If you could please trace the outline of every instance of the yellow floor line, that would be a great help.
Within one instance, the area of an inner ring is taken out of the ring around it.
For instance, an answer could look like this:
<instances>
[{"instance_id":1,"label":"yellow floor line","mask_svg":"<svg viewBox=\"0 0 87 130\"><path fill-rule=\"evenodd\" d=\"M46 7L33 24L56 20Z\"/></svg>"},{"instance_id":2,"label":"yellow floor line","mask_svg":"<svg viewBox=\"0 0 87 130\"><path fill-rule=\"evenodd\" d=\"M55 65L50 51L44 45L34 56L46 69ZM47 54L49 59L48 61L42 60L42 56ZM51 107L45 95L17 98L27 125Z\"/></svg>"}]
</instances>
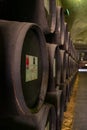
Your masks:
<instances>
[{"instance_id":1,"label":"yellow floor line","mask_svg":"<svg viewBox=\"0 0 87 130\"><path fill-rule=\"evenodd\" d=\"M74 111L76 99L77 92L78 88L78 83L79 77L77 74L76 78L73 89L70 99L70 101L67 105L67 110L68 111L64 112L64 119L62 127L62 130L72 130L73 119L74 115Z\"/></svg>"}]
</instances>

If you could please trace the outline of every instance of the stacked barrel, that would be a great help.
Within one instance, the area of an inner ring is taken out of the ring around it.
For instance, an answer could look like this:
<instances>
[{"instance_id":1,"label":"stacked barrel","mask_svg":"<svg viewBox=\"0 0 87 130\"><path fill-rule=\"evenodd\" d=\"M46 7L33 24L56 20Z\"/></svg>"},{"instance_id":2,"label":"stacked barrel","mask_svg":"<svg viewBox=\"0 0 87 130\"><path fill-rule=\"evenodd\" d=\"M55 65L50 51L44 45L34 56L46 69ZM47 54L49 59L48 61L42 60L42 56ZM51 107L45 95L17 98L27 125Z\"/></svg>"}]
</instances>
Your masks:
<instances>
[{"instance_id":1,"label":"stacked barrel","mask_svg":"<svg viewBox=\"0 0 87 130\"><path fill-rule=\"evenodd\" d=\"M35 0L11 1L9 0L8 3L4 0L2 4L3 10L3 14L1 14L0 18L2 18L0 21L0 60L1 58L0 67L0 109L0 128L6 128L12 130L22 129L23 130L27 129L30 130L61 130L63 120L64 112L67 108L67 103L70 99L70 97L73 87L74 80L78 70L78 65L77 58L78 56L70 36L70 32L68 30L68 26L64 18L64 11L62 7L56 5L56 0Z\"/></svg>"}]
</instances>

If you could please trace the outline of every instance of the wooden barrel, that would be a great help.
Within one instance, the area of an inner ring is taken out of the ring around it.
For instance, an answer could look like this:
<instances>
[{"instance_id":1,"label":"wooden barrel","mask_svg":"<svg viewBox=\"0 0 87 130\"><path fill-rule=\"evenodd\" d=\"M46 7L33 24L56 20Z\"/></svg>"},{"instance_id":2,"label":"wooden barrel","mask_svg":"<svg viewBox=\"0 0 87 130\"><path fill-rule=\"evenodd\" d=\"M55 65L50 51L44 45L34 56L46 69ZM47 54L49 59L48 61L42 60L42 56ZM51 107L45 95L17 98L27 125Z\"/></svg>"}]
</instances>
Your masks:
<instances>
[{"instance_id":1,"label":"wooden barrel","mask_svg":"<svg viewBox=\"0 0 87 130\"><path fill-rule=\"evenodd\" d=\"M44 1L44 5L46 17L49 28L49 29L52 34L55 30L56 22L56 0L42 0Z\"/></svg>"},{"instance_id":2,"label":"wooden barrel","mask_svg":"<svg viewBox=\"0 0 87 130\"><path fill-rule=\"evenodd\" d=\"M69 35L69 45L68 52L70 56L72 55L71 52L72 51L71 49L72 43L72 41ZM70 36L70 33L69 34Z\"/></svg>"},{"instance_id":3,"label":"wooden barrel","mask_svg":"<svg viewBox=\"0 0 87 130\"><path fill-rule=\"evenodd\" d=\"M38 126L37 117L33 115L31 116L32 115L24 116L18 116L20 115L16 116L14 116L10 115L12 116L2 117L4 118L0 117L0 129L4 129L15 130L20 130L18 129L25 130L25 129L28 130L38 130Z\"/></svg>"},{"instance_id":4,"label":"wooden barrel","mask_svg":"<svg viewBox=\"0 0 87 130\"><path fill-rule=\"evenodd\" d=\"M37 23L41 28L44 32L53 32L55 30L56 18L56 0L21 0L23 1L19 0L20 1L16 0L12 0L14 1L8 0L7 2L6 0L2 2L3 4L2 3L3 9L2 7L0 11L3 12L0 17L2 19L12 20L17 21L30 22Z\"/></svg>"},{"instance_id":5,"label":"wooden barrel","mask_svg":"<svg viewBox=\"0 0 87 130\"><path fill-rule=\"evenodd\" d=\"M56 9L57 11L56 22L57 20L56 24L55 35L55 39L56 43L60 46L64 44L64 12L62 7L61 6L57 6Z\"/></svg>"},{"instance_id":6,"label":"wooden barrel","mask_svg":"<svg viewBox=\"0 0 87 130\"><path fill-rule=\"evenodd\" d=\"M39 122L38 121L40 128L39 126L40 130L56 130L56 114L55 107L49 104L47 106L46 104L42 117L41 115L41 120ZM40 122L41 121L41 124Z\"/></svg>"},{"instance_id":7,"label":"wooden barrel","mask_svg":"<svg viewBox=\"0 0 87 130\"><path fill-rule=\"evenodd\" d=\"M44 104L46 105L43 105L39 111L38 112L38 113L33 114L25 116L26 115L22 116L10 116L5 118L1 118L0 116L0 127L1 129L4 128L2 129L6 128L12 130L19 130L19 129L23 130L27 129L25 130L56 130L56 112L54 106L49 104Z\"/></svg>"},{"instance_id":8,"label":"wooden barrel","mask_svg":"<svg viewBox=\"0 0 87 130\"><path fill-rule=\"evenodd\" d=\"M68 52L66 55L66 73L67 85L67 90L68 88L67 93L68 91L67 95L70 95L68 94L69 92L69 84L71 76L71 71L72 67L71 62L71 57Z\"/></svg>"},{"instance_id":9,"label":"wooden barrel","mask_svg":"<svg viewBox=\"0 0 87 130\"><path fill-rule=\"evenodd\" d=\"M64 95L62 90L61 90L57 87L56 91L52 92L47 92L46 98L46 102L54 105L56 110L56 122L57 128L55 129L60 130L63 122L64 112L64 106L65 108L64 103L65 105L64 99Z\"/></svg>"},{"instance_id":10,"label":"wooden barrel","mask_svg":"<svg viewBox=\"0 0 87 130\"><path fill-rule=\"evenodd\" d=\"M56 85L60 85L61 83L61 70L62 62L61 55L61 51L58 47L58 54L57 59L57 63L56 76Z\"/></svg>"},{"instance_id":11,"label":"wooden barrel","mask_svg":"<svg viewBox=\"0 0 87 130\"><path fill-rule=\"evenodd\" d=\"M70 79L69 74L69 68L70 70L69 65L69 55L70 54L66 53L66 81L67 79L66 88L66 104L69 100L70 95L69 97L70 94L69 93L69 77Z\"/></svg>"},{"instance_id":12,"label":"wooden barrel","mask_svg":"<svg viewBox=\"0 0 87 130\"><path fill-rule=\"evenodd\" d=\"M51 104L55 105L56 112L57 116L57 130L60 128L63 120L64 108L65 101L64 100L64 91L60 90L59 87L60 89L61 77L61 53L59 47L58 48L57 44L47 44L48 51L49 63L49 77L48 84L48 88L46 96L46 100L45 98L46 102L47 102ZM65 90L65 87L64 88Z\"/></svg>"},{"instance_id":13,"label":"wooden barrel","mask_svg":"<svg viewBox=\"0 0 87 130\"><path fill-rule=\"evenodd\" d=\"M66 54L65 50L60 50L61 56L61 83L65 83L66 79Z\"/></svg>"},{"instance_id":14,"label":"wooden barrel","mask_svg":"<svg viewBox=\"0 0 87 130\"><path fill-rule=\"evenodd\" d=\"M61 45L59 45L60 49L65 50L67 52L68 52L68 48L69 40L69 36L67 24L68 23L64 22L64 29L63 27L64 31L64 43L63 41Z\"/></svg>"},{"instance_id":15,"label":"wooden barrel","mask_svg":"<svg viewBox=\"0 0 87 130\"><path fill-rule=\"evenodd\" d=\"M56 54L56 49L57 45L53 44L47 44L48 53L49 63L49 74L48 87L48 91L52 91L55 90L55 84L56 72L55 74L56 70L56 56L55 58Z\"/></svg>"},{"instance_id":16,"label":"wooden barrel","mask_svg":"<svg viewBox=\"0 0 87 130\"><path fill-rule=\"evenodd\" d=\"M17 112L26 113L28 110L28 108L32 110L34 109L34 111L39 109L42 105L43 104L47 89L48 77L48 61L47 50L45 42L44 36L41 30L36 24L30 23L21 22L9 21L0 20L0 57L1 61L0 66L0 74L1 78L0 79L0 87L1 91L0 92L0 105L1 109L0 113L5 112L9 113L13 112L13 113Z\"/></svg>"},{"instance_id":17,"label":"wooden barrel","mask_svg":"<svg viewBox=\"0 0 87 130\"><path fill-rule=\"evenodd\" d=\"M61 75L60 70L61 66L60 51L57 45L58 44L47 44L48 51L49 63L49 72L48 87L48 92L51 91L55 91L57 86L58 84L59 86Z\"/></svg>"},{"instance_id":18,"label":"wooden barrel","mask_svg":"<svg viewBox=\"0 0 87 130\"><path fill-rule=\"evenodd\" d=\"M71 48L71 55L74 60L75 60L77 56L75 47L72 41Z\"/></svg>"},{"instance_id":19,"label":"wooden barrel","mask_svg":"<svg viewBox=\"0 0 87 130\"><path fill-rule=\"evenodd\" d=\"M66 70L67 65L66 61L67 63L67 60L66 57L67 59L66 54L67 54L65 50L60 50L61 56L61 76L60 89L61 90L63 91L62 94L63 99L62 99L64 103L64 112L66 110L67 100L67 88L68 90L67 85L67 81L66 77L67 73L66 72L67 68Z\"/></svg>"},{"instance_id":20,"label":"wooden barrel","mask_svg":"<svg viewBox=\"0 0 87 130\"><path fill-rule=\"evenodd\" d=\"M69 77L71 77L71 56L69 54Z\"/></svg>"},{"instance_id":21,"label":"wooden barrel","mask_svg":"<svg viewBox=\"0 0 87 130\"><path fill-rule=\"evenodd\" d=\"M70 100L71 93L70 90L70 77L66 85L66 110L67 108L67 104Z\"/></svg>"},{"instance_id":22,"label":"wooden barrel","mask_svg":"<svg viewBox=\"0 0 87 130\"><path fill-rule=\"evenodd\" d=\"M70 74L68 75L73 76L74 70L74 62L72 57L70 55L69 58L69 62L70 70Z\"/></svg>"},{"instance_id":23,"label":"wooden barrel","mask_svg":"<svg viewBox=\"0 0 87 130\"><path fill-rule=\"evenodd\" d=\"M67 92L66 85L66 52L64 50L60 50L56 44L47 44L48 49L49 65L49 75L48 86L47 95L48 97L49 95L48 93L53 92L55 92L57 89L58 88L63 91L62 94L62 102L64 103L63 106L66 102L66 90ZM49 96L48 99L49 101L51 100Z\"/></svg>"},{"instance_id":24,"label":"wooden barrel","mask_svg":"<svg viewBox=\"0 0 87 130\"><path fill-rule=\"evenodd\" d=\"M70 54L66 53L66 79L69 79L69 55Z\"/></svg>"},{"instance_id":25,"label":"wooden barrel","mask_svg":"<svg viewBox=\"0 0 87 130\"><path fill-rule=\"evenodd\" d=\"M70 54L69 59L69 77L73 76L72 75L72 58Z\"/></svg>"},{"instance_id":26,"label":"wooden barrel","mask_svg":"<svg viewBox=\"0 0 87 130\"><path fill-rule=\"evenodd\" d=\"M65 21L65 33L64 40L65 38L64 43L64 47L65 45L64 49L67 51L65 52L68 52L68 48L69 40L69 36L67 24Z\"/></svg>"}]
</instances>

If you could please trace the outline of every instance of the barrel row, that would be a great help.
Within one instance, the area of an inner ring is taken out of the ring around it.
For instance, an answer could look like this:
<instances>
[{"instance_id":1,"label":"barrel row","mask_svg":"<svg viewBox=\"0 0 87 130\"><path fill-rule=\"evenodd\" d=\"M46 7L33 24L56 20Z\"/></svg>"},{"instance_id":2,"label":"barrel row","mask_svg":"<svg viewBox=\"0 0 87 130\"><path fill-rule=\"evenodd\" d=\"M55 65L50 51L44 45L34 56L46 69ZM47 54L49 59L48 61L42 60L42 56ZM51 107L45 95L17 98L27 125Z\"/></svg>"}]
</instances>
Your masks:
<instances>
[{"instance_id":1,"label":"barrel row","mask_svg":"<svg viewBox=\"0 0 87 130\"><path fill-rule=\"evenodd\" d=\"M0 20L0 73L0 124L0 128L5 128L13 130L19 129L21 128L22 130L26 129L37 130L42 130L49 129L56 130L56 114L55 107L51 104L45 102L45 99L47 91L48 84L49 70L48 57L48 53L45 39L44 35L39 26L33 23L19 22L14 21Z\"/></svg>"},{"instance_id":2,"label":"barrel row","mask_svg":"<svg viewBox=\"0 0 87 130\"><path fill-rule=\"evenodd\" d=\"M65 102L65 107L67 107L67 105L66 105L68 100L70 100L70 96L72 91L75 78L76 75L78 71L78 55L71 39L71 35L69 31L68 32L68 27L66 22L63 20L63 26L64 30L63 28L64 33L65 34L61 37L64 38L64 42L61 44L59 44L59 48L64 51L65 51L65 61L64 66L66 66L66 71L65 69L66 73L65 71L66 75L66 78L64 75L65 79L66 80L62 83L66 84L66 95L65 93L66 97L65 97L66 99L65 100L66 104ZM63 10L62 7L61 10Z\"/></svg>"},{"instance_id":3,"label":"barrel row","mask_svg":"<svg viewBox=\"0 0 87 130\"><path fill-rule=\"evenodd\" d=\"M57 122L58 126L56 127L59 129L61 129L62 123L63 122L64 110L65 112L67 108L67 104L69 100L70 102L71 91L72 93L73 86L77 72L78 68L78 64L68 53L67 54L65 50L60 49L58 45L54 44L47 44L49 57L49 76L47 93L46 98L46 102L50 103L51 104L55 105L55 107L57 110L58 115L57 116L58 121ZM60 94L61 92L61 96ZM60 105L59 103L60 101Z\"/></svg>"},{"instance_id":4,"label":"barrel row","mask_svg":"<svg viewBox=\"0 0 87 130\"><path fill-rule=\"evenodd\" d=\"M53 106L48 105L44 106L45 95L46 95L48 84L47 86L48 74L48 62L46 49L44 44L45 44L43 36L40 30L36 25L28 25L25 23L18 24L20 23L9 22L1 21L1 32L0 30L2 44L1 45L1 70L1 79L2 81L0 86L2 86L1 89L1 110L0 112L2 116L1 121L2 123L0 125L2 129L2 127L8 128L15 129L19 128L20 125L15 128L14 127L15 123L23 125L27 128L39 130L50 129L56 130L56 126L59 130L60 114L62 110L62 101L61 90L58 91L57 101L55 105L57 104L57 108L55 107L57 109L56 114L59 116L56 116L57 120L57 124L56 124L55 113ZM3 12L0 16L1 19L9 20L12 21L31 22L35 23L40 26L40 27L45 34L51 34L55 31L56 23L56 7L55 0L48 0L50 1L44 0L36 0L16 1L18 0L13 1L9 0L8 3L5 1L2 2L2 6L0 13ZM2 70L4 70L4 75L2 71ZM3 51L4 48L8 48L6 49ZM5 85L5 91L4 89L3 85L4 87ZM59 77L61 76L58 73ZM9 123L7 121L8 119ZM4 120L5 123L3 123ZM21 2L21 7L20 5ZM33 115L31 114L34 113Z\"/></svg>"},{"instance_id":5,"label":"barrel row","mask_svg":"<svg viewBox=\"0 0 87 130\"><path fill-rule=\"evenodd\" d=\"M59 85L63 78L61 74L63 74L63 66L61 69L61 67L63 60L63 56L64 52L62 49L60 52L59 46L55 44L46 44L45 38L40 28L35 24L31 23L19 22L0 20L0 53L1 62L0 65L0 71L1 79L0 86L1 90L0 97L0 111L1 123L1 127L6 127L6 128L10 127L12 128L14 126L14 122L17 123L17 122L26 124L26 120L30 129L36 120L37 124L33 127L38 127L42 128L43 120L41 123L41 127L39 123L41 119L38 122L39 113L43 114L47 114L44 117L45 123L47 122L50 109L54 109L53 106L49 106L49 104L45 106L44 106L47 101L47 96L49 92L52 92L51 97L53 94L55 98L52 98L53 102L54 103L48 102L52 105L53 104L57 110L56 113L52 110L54 114L53 115L54 117L52 122L54 126L54 130L57 124L57 129L59 129L60 124L62 120L64 108L64 98L63 97L65 93L62 92ZM3 123L6 119L10 122L13 119L12 126L8 123L7 122ZM55 120L55 114L57 114L56 119L57 117L57 123ZM45 125L44 123L43 129L45 129ZM51 126L51 120L50 125L49 129ZM27 121L28 118L29 121ZM60 60L61 62L58 61ZM49 66L48 64L49 61Z\"/></svg>"},{"instance_id":6,"label":"barrel row","mask_svg":"<svg viewBox=\"0 0 87 130\"><path fill-rule=\"evenodd\" d=\"M1 57L0 70L1 78L0 107L1 122L0 126L7 128L16 129L23 125L27 128L31 129L40 130L61 130L62 120L63 122L64 111L66 110L68 99L70 98L71 88L72 82L75 76L72 75L73 70L77 71L76 64L77 66L77 61L76 61L70 38L70 32L68 32L67 24L64 20L64 12L62 7L56 6L55 1L51 0L37 0L39 1L34 0L26 1L22 1L21 5L19 10L20 1L9 1L10 3L7 7L7 3L5 3L6 10L4 10L2 18L10 20L10 21L1 20L0 23L0 53ZM17 122L18 126L16 128L14 127ZM13 20L18 21L22 22L13 22ZM8 10L9 5L13 5L9 8ZM10 124L13 120L12 125ZM9 120L9 123L6 121ZM34 23L27 23L32 22Z\"/></svg>"},{"instance_id":7,"label":"barrel row","mask_svg":"<svg viewBox=\"0 0 87 130\"><path fill-rule=\"evenodd\" d=\"M45 38L42 31L41 30L36 24L32 23L20 22L10 21L0 20L0 56L1 60L0 65L0 73L1 77L0 88L1 89L0 96L0 116L1 122L0 126L2 127L9 128L13 128L15 124L15 123L19 122L17 128L22 125L22 122L26 127L30 128L39 129L45 130L45 127L50 127L48 128L49 130L52 124L53 126L53 130L57 129L61 129L61 125L63 120L63 115L66 103L66 93L67 95L65 80L66 82L66 63L65 65L66 54L65 50L60 49L58 45L54 44L46 43ZM51 110L53 120L49 120L51 119L47 117L51 116L50 113ZM12 125L10 125L10 120L11 122L12 120ZM49 121L48 125L45 123ZM9 122L6 122L7 119ZM38 123L41 121L41 124ZM41 116L41 118L38 117Z\"/></svg>"},{"instance_id":8,"label":"barrel row","mask_svg":"<svg viewBox=\"0 0 87 130\"><path fill-rule=\"evenodd\" d=\"M59 5L56 9L57 14L56 21L56 28L54 33L51 33L46 35L46 40L48 44L49 42L49 48L48 50L50 54L49 53L50 59L49 67L50 69L49 76L48 89L46 99L47 102L52 104L55 105L55 109L56 108L58 109L56 110L58 114L57 117L57 129L60 130L62 125L64 114L64 110L65 112L67 108L67 104L69 100L70 102L70 97L73 89L73 85L78 71L78 56L75 48L71 39L70 32L69 33L67 24L64 19L64 11L62 7L60 6ZM60 106L57 102L58 100L58 103L60 98ZM59 92L60 93L61 91L61 96L60 96ZM53 98L53 96L54 97L54 101ZM53 95L57 95L55 96ZM55 104L56 101L56 105ZM54 46L56 47L53 47ZM53 53L54 52L56 53Z\"/></svg>"}]
</instances>

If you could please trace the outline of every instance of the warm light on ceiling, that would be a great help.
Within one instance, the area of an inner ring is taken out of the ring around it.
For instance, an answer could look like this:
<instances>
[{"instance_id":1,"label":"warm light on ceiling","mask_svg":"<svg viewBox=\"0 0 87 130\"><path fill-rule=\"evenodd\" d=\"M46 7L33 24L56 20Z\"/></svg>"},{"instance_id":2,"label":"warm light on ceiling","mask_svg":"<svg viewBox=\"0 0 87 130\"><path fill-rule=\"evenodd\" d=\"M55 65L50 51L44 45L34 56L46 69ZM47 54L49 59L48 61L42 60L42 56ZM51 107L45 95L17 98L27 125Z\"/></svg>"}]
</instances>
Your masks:
<instances>
[{"instance_id":1,"label":"warm light on ceiling","mask_svg":"<svg viewBox=\"0 0 87 130\"><path fill-rule=\"evenodd\" d=\"M76 0L76 4L78 2L81 2L81 0Z\"/></svg>"}]
</instances>

